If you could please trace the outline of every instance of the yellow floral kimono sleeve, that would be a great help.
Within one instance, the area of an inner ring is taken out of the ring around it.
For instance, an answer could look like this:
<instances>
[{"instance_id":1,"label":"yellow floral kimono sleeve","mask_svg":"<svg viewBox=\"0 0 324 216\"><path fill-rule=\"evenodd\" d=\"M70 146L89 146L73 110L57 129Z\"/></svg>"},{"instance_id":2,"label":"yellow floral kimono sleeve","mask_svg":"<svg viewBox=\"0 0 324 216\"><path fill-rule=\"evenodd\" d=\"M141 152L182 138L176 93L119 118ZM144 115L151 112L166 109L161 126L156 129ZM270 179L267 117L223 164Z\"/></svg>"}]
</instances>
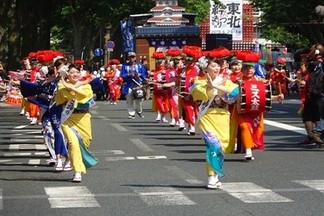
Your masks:
<instances>
[{"instance_id":1,"label":"yellow floral kimono sleeve","mask_svg":"<svg viewBox=\"0 0 324 216\"><path fill-rule=\"evenodd\" d=\"M68 91L66 87L60 82L58 84L58 90L55 96L55 100L57 105L59 105L63 104L72 99L75 98L77 102L81 103L85 103L90 100L93 96L91 85L87 84L80 87L81 88L79 93L76 94L74 91Z\"/></svg>"},{"instance_id":2,"label":"yellow floral kimono sleeve","mask_svg":"<svg viewBox=\"0 0 324 216\"><path fill-rule=\"evenodd\" d=\"M213 96L212 90L208 92L207 91L207 83L206 79L202 80L196 80L192 86L191 85L190 92L192 96L194 101L208 101L211 96Z\"/></svg>"}]
</instances>

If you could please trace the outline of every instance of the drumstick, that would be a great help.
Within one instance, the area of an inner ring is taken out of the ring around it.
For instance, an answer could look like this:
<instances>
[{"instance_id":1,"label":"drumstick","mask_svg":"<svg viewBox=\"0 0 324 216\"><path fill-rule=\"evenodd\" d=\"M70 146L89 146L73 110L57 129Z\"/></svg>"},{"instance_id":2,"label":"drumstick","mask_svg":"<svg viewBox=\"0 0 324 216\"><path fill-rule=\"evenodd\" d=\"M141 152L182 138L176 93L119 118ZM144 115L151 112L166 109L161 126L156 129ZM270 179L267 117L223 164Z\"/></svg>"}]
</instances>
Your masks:
<instances>
[{"instance_id":1,"label":"drumstick","mask_svg":"<svg viewBox=\"0 0 324 216\"><path fill-rule=\"evenodd\" d=\"M142 86L134 79L132 79L134 83L138 85L140 87Z\"/></svg>"}]
</instances>

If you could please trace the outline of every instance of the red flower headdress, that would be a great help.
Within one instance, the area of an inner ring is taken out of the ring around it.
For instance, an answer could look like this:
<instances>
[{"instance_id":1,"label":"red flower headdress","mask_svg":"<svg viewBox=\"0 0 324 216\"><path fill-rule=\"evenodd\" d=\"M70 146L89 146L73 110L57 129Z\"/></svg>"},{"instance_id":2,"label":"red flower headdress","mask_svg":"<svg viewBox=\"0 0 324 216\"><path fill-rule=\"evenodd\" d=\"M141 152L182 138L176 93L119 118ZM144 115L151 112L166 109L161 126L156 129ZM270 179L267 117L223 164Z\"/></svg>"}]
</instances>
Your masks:
<instances>
[{"instance_id":1,"label":"red flower headdress","mask_svg":"<svg viewBox=\"0 0 324 216\"><path fill-rule=\"evenodd\" d=\"M158 52L154 52L152 56L152 58L156 59L157 60L162 60L166 58L166 54L164 52L160 51Z\"/></svg>"},{"instance_id":2,"label":"red flower headdress","mask_svg":"<svg viewBox=\"0 0 324 216\"><path fill-rule=\"evenodd\" d=\"M84 65L85 63L85 61L83 60L76 60L75 59L74 64L79 65Z\"/></svg>"},{"instance_id":3,"label":"red flower headdress","mask_svg":"<svg viewBox=\"0 0 324 216\"><path fill-rule=\"evenodd\" d=\"M220 59L226 58L230 56L231 56L231 52L227 49L223 47L219 47L219 48L214 49L210 51L209 52L209 57Z\"/></svg>"},{"instance_id":4,"label":"red flower headdress","mask_svg":"<svg viewBox=\"0 0 324 216\"><path fill-rule=\"evenodd\" d=\"M242 61L243 63L243 65L250 65L252 66L256 64L260 60L261 56L260 54L253 52L249 50L244 50L242 51L237 51L236 54L237 59Z\"/></svg>"},{"instance_id":5,"label":"red flower headdress","mask_svg":"<svg viewBox=\"0 0 324 216\"><path fill-rule=\"evenodd\" d=\"M171 57L173 59L180 59L181 57L182 51L179 49L169 49L168 51L167 49L166 55Z\"/></svg>"},{"instance_id":6,"label":"red flower headdress","mask_svg":"<svg viewBox=\"0 0 324 216\"><path fill-rule=\"evenodd\" d=\"M278 66L284 66L286 63L286 59L282 58L277 58L277 61L276 59Z\"/></svg>"},{"instance_id":7,"label":"red flower headdress","mask_svg":"<svg viewBox=\"0 0 324 216\"><path fill-rule=\"evenodd\" d=\"M120 63L121 62L117 59L111 59L108 61L108 65L119 65Z\"/></svg>"},{"instance_id":8,"label":"red flower headdress","mask_svg":"<svg viewBox=\"0 0 324 216\"><path fill-rule=\"evenodd\" d=\"M182 48L182 52L186 55L188 60L195 60L199 59L202 55L202 48L197 46L192 46L186 45Z\"/></svg>"}]
</instances>

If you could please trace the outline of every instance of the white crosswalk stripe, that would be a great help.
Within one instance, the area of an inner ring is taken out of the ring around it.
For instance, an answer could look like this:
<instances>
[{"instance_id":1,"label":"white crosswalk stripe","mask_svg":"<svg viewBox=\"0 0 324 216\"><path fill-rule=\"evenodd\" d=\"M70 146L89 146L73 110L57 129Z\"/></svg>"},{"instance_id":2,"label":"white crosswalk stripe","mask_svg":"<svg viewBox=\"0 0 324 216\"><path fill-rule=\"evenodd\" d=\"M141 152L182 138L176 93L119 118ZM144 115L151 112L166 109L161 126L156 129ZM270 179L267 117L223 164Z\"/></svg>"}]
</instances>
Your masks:
<instances>
[{"instance_id":1,"label":"white crosswalk stripe","mask_svg":"<svg viewBox=\"0 0 324 216\"><path fill-rule=\"evenodd\" d=\"M297 181L292 181L303 185L317 190L323 193L324 193L324 180L295 180Z\"/></svg>"},{"instance_id":2,"label":"white crosswalk stripe","mask_svg":"<svg viewBox=\"0 0 324 216\"><path fill-rule=\"evenodd\" d=\"M50 197L48 199L52 208L81 208L100 207L100 205L96 200L91 192L86 187L82 186L75 186L71 187L46 187L45 190L46 194Z\"/></svg>"},{"instance_id":3,"label":"white crosswalk stripe","mask_svg":"<svg viewBox=\"0 0 324 216\"><path fill-rule=\"evenodd\" d=\"M159 206L190 205L195 205L196 203L191 200L180 191L176 189L171 187L164 186L158 187L132 187L133 190L137 193L138 193L141 198L147 205L152 206Z\"/></svg>"},{"instance_id":4,"label":"white crosswalk stripe","mask_svg":"<svg viewBox=\"0 0 324 216\"><path fill-rule=\"evenodd\" d=\"M246 203L277 203L288 202L292 202L294 201L290 199L282 196L268 189L262 187L250 182L235 182L231 183L222 183L221 189L225 191L231 195L237 198Z\"/></svg>"}]
</instances>

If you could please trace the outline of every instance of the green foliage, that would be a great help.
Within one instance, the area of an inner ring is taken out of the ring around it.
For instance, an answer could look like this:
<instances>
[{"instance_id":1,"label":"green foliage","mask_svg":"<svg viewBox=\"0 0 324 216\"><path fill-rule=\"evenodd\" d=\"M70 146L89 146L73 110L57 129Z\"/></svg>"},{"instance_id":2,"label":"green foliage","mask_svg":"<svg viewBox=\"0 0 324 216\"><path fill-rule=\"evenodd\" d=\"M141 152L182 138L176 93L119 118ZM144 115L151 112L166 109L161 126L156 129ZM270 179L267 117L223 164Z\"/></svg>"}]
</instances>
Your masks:
<instances>
[{"instance_id":1,"label":"green foliage","mask_svg":"<svg viewBox=\"0 0 324 216\"><path fill-rule=\"evenodd\" d=\"M255 7L260 9L263 13L261 17L261 24L263 36L268 39L273 41L289 45L296 47L302 47L309 46L310 43L317 43L315 42L311 32L301 31L300 32L300 28L293 28L296 26L307 23L314 22L317 18L317 17L314 11L315 7L323 2L319 0L284 0L286 1L278 0L250 0ZM320 42L321 38L316 38L317 42Z\"/></svg>"},{"instance_id":2,"label":"green foliage","mask_svg":"<svg viewBox=\"0 0 324 216\"><path fill-rule=\"evenodd\" d=\"M195 13L197 14L196 21L198 24L204 21L205 21L209 14L210 7L209 0L184 0L179 2L179 5L180 3L182 7L186 8L186 12L189 13ZM222 5L222 3L218 0L214 0L215 4L218 4Z\"/></svg>"}]
</instances>

